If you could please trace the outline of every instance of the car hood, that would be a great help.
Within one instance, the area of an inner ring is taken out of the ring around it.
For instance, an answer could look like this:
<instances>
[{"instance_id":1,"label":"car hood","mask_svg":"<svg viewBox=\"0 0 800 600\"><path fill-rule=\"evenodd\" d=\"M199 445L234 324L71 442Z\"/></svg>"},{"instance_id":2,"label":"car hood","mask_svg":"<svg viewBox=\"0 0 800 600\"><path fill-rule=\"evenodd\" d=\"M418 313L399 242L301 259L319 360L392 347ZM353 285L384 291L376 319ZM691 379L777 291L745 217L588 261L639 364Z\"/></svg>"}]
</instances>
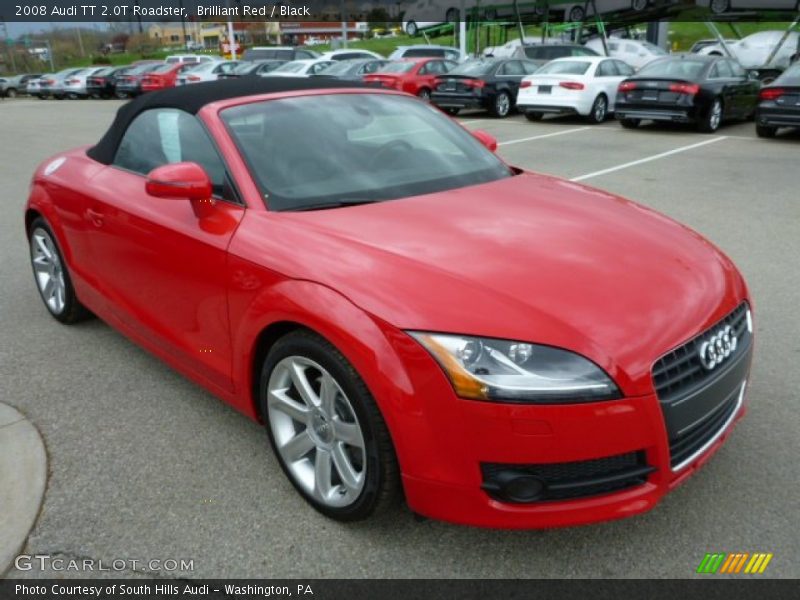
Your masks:
<instances>
[{"instance_id":1,"label":"car hood","mask_svg":"<svg viewBox=\"0 0 800 600\"><path fill-rule=\"evenodd\" d=\"M461 333L522 340L568 348L590 358L635 388L635 381L649 375L652 363L662 354L698 333L736 306L746 295L744 283L730 260L698 234L660 214L626 200L586 186L541 175L523 174L490 183L456 190L375 204L309 212L255 213L240 237L244 254L259 252L260 261L291 277L316 281L336 290L373 315L401 329Z\"/></svg>"}]
</instances>

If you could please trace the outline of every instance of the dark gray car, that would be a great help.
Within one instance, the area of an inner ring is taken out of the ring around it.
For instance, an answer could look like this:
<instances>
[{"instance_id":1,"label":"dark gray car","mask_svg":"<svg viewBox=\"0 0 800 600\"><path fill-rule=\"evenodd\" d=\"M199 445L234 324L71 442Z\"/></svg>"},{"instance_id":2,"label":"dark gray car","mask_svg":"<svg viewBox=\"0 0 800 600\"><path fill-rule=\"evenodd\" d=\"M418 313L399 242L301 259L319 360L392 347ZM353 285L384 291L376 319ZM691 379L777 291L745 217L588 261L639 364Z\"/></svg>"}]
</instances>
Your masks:
<instances>
[{"instance_id":1,"label":"dark gray car","mask_svg":"<svg viewBox=\"0 0 800 600\"><path fill-rule=\"evenodd\" d=\"M326 77L352 81L360 81L364 75L373 73L391 61L384 59L365 59L363 60L344 60L336 63L327 68L321 73L313 75L311 77Z\"/></svg>"}]
</instances>

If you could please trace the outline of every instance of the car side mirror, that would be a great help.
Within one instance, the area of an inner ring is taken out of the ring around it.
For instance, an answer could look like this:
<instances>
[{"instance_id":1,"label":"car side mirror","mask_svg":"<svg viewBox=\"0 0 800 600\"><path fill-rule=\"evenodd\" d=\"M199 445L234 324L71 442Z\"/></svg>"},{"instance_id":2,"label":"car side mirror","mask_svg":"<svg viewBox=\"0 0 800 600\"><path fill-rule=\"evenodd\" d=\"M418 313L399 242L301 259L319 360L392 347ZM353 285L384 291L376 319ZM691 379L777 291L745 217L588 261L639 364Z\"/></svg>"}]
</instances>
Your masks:
<instances>
[{"instance_id":1,"label":"car side mirror","mask_svg":"<svg viewBox=\"0 0 800 600\"><path fill-rule=\"evenodd\" d=\"M487 132L483 130L476 130L471 133L482 145L492 152L496 152L498 146L497 139L493 136Z\"/></svg>"},{"instance_id":2,"label":"car side mirror","mask_svg":"<svg viewBox=\"0 0 800 600\"><path fill-rule=\"evenodd\" d=\"M149 173L145 186L146 192L150 195L155 197L175 199L204 200L210 199L212 194L212 186L209 176L199 164L192 162L181 162L164 165L156 168Z\"/></svg>"}]
</instances>

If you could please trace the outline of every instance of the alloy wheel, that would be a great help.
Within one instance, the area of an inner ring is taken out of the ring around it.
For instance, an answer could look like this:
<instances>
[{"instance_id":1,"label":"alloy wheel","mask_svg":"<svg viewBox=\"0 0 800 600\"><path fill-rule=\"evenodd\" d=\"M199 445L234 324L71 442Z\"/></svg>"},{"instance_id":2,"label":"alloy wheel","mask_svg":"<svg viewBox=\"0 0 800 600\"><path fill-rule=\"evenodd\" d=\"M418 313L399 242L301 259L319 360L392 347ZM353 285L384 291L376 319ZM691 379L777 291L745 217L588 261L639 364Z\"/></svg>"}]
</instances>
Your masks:
<instances>
[{"instance_id":1,"label":"alloy wheel","mask_svg":"<svg viewBox=\"0 0 800 600\"><path fill-rule=\"evenodd\" d=\"M605 118L607 109L607 104L606 100L604 96L600 96L596 101L594 107L594 120L598 123L602 123Z\"/></svg>"},{"instance_id":2,"label":"alloy wheel","mask_svg":"<svg viewBox=\"0 0 800 600\"><path fill-rule=\"evenodd\" d=\"M509 113L511 104L508 94L501 92L496 98L495 106L495 110L496 114L500 117L505 117Z\"/></svg>"},{"instance_id":3,"label":"alloy wheel","mask_svg":"<svg viewBox=\"0 0 800 600\"><path fill-rule=\"evenodd\" d=\"M424 101L428 102L429 100L430 102L431 92L426 88L422 88L418 93L418 97Z\"/></svg>"},{"instance_id":4,"label":"alloy wheel","mask_svg":"<svg viewBox=\"0 0 800 600\"><path fill-rule=\"evenodd\" d=\"M710 4L710 9L713 14L721 14L725 12L729 9L730 0L712 0Z\"/></svg>"},{"instance_id":5,"label":"alloy wheel","mask_svg":"<svg viewBox=\"0 0 800 600\"><path fill-rule=\"evenodd\" d=\"M712 131L716 131L719 127L721 122L722 116L722 104L718 99L713 102L710 112L709 119L709 129Z\"/></svg>"},{"instance_id":6,"label":"alloy wheel","mask_svg":"<svg viewBox=\"0 0 800 600\"><path fill-rule=\"evenodd\" d=\"M333 508L349 506L357 500L365 484L367 464L364 435L353 407L339 384L327 370L311 359L301 356L288 356L276 364L269 378L267 389L267 402L269 423L277 451L287 470L298 485L323 505Z\"/></svg>"},{"instance_id":7,"label":"alloy wheel","mask_svg":"<svg viewBox=\"0 0 800 600\"><path fill-rule=\"evenodd\" d=\"M59 315L64 311L66 304L66 289L63 266L50 234L44 228L38 227L33 230L31 237L31 259L38 288L49 310L55 315Z\"/></svg>"}]
</instances>

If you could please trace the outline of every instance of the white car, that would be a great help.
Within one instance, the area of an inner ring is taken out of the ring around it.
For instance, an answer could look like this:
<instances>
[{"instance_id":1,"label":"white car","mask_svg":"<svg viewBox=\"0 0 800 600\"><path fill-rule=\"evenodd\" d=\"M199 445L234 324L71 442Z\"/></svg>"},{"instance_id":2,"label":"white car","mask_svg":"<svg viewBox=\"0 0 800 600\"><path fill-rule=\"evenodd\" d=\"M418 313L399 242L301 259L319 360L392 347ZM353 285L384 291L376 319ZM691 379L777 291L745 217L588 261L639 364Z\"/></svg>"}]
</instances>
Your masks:
<instances>
[{"instance_id":1,"label":"white car","mask_svg":"<svg viewBox=\"0 0 800 600\"><path fill-rule=\"evenodd\" d=\"M665 50L649 42L645 41L626 39L612 36L607 38L608 56L619 59L638 70L645 65L655 59L668 55ZM585 46L602 55L604 54L602 39L598 37L588 41Z\"/></svg>"},{"instance_id":2,"label":"white car","mask_svg":"<svg viewBox=\"0 0 800 600\"><path fill-rule=\"evenodd\" d=\"M633 68L619 59L604 57L587 57L560 58L550 61L533 74L522 78L516 104L518 110L526 115L529 120L540 120L544 114L577 114L586 117L590 123L601 123L614 109L618 86L622 80L634 74Z\"/></svg>"},{"instance_id":3,"label":"white car","mask_svg":"<svg viewBox=\"0 0 800 600\"><path fill-rule=\"evenodd\" d=\"M717 14L722 14L729 11L746 10L781 10L790 11L796 9L797 5L797 0L696 0L696 5L702 7L709 8L712 13Z\"/></svg>"},{"instance_id":4,"label":"white car","mask_svg":"<svg viewBox=\"0 0 800 600\"><path fill-rule=\"evenodd\" d=\"M582 21L588 16L595 16L592 5L580 0L564 1L566 0L551 0L549 4L551 11L558 10L563 12L565 21L575 22ZM637 12L645 10L650 4L650 0L596 0L595 3L597 14L600 15L629 10L637 11Z\"/></svg>"},{"instance_id":5,"label":"white car","mask_svg":"<svg viewBox=\"0 0 800 600\"><path fill-rule=\"evenodd\" d=\"M337 61L348 60L375 59L383 59L384 57L378 53L367 50L357 49L340 49L324 52L320 57L321 59Z\"/></svg>"},{"instance_id":6,"label":"white car","mask_svg":"<svg viewBox=\"0 0 800 600\"><path fill-rule=\"evenodd\" d=\"M391 60L398 60L406 58L441 58L458 62L464 62L468 57L457 48L437 45L428 45L421 44L409 46L397 46L393 52L387 57Z\"/></svg>"},{"instance_id":7,"label":"white car","mask_svg":"<svg viewBox=\"0 0 800 600\"><path fill-rule=\"evenodd\" d=\"M517 49L518 48L523 45L533 45L542 43L542 39L541 36L526 36L522 43L519 38L513 39L500 46L490 46L483 49L482 55L486 57L505 58L512 57ZM547 39L545 43L554 43L553 39Z\"/></svg>"},{"instance_id":8,"label":"white car","mask_svg":"<svg viewBox=\"0 0 800 600\"><path fill-rule=\"evenodd\" d=\"M767 62L769 56L785 34L783 31L761 31L747 36L739 40L726 44L728 49L744 68L751 69L769 66L773 67L784 68L797 59L800 52L800 32L792 31L768 66ZM726 52L720 44L714 44L701 49L698 54L726 56Z\"/></svg>"},{"instance_id":9,"label":"white car","mask_svg":"<svg viewBox=\"0 0 800 600\"><path fill-rule=\"evenodd\" d=\"M63 79L63 92L68 99L88 98L87 85L87 77L104 70L109 67L94 67L81 70Z\"/></svg>"},{"instance_id":10,"label":"white car","mask_svg":"<svg viewBox=\"0 0 800 600\"><path fill-rule=\"evenodd\" d=\"M218 80L220 75L232 72L237 66L241 64L241 61L216 61L212 62L205 62L184 71L178 75L176 82L178 86Z\"/></svg>"},{"instance_id":11,"label":"white car","mask_svg":"<svg viewBox=\"0 0 800 600\"><path fill-rule=\"evenodd\" d=\"M318 58L316 59L307 59L291 61L284 64L270 72L267 76L294 77L306 77L320 73L337 61Z\"/></svg>"},{"instance_id":12,"label":"white car","mask_svg":"<svg viewBox=\"0 0 800 600\"><path fill-rule=\"evenodd\" d=\"M176 55L171 55L166 57L165 62L170 64L181 63L203 63L219 61L219 57L206 55L186 54L178 54Z\"/></svg>"}]
</instances>

